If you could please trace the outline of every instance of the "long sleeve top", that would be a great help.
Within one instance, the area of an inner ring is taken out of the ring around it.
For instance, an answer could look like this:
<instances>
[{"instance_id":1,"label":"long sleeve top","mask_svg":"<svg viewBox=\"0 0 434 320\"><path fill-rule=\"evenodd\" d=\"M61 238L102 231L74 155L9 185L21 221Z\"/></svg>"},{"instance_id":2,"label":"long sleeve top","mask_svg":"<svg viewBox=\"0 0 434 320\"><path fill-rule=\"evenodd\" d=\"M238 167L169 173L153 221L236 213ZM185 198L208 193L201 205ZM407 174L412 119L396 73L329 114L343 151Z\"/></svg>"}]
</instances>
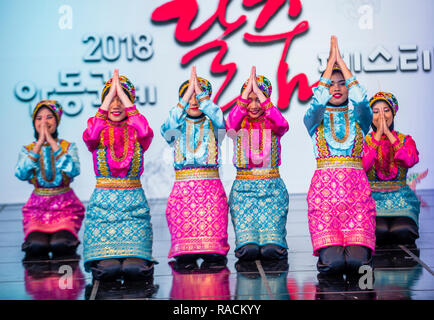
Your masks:
<instances>
[{"instance_id":1,"label":"long sleeve top","mask_svg":"<svg viewBox=\"0 0 434 320\"><path fill-rule=\"evenodd\" d=\"M363 164L364 169L367 173L369 181L405 181L407 175L408 169L412 167L419 162L418 151L415 143L410 135L405 135L396 131L392 132L396 139L395 143L391 144L389 140L385 135L378 142L374 136L375 132L372 132L365 137L366 143L364 147Z\"/></svg>"},{"instance_id":2,"label":"long sleeve top","mask_svg":"<svg viewBox=\"0 0 434 320\"><path fill-rule=\"evenodd\" d=\"M209 99L205 91L196 96L199 103L199 109L204 114L198 118L189 117L186 111L189 103L180 98L179 103L169 111L169 116L162 125L160 129L161 134L168 144L174 147L174 169L179 169L204 167L211 168L216 168L220 165L219 160L220 144L226 132L225 122L223 114L220 108Z\"/></svg>"},{"instance_id":3,"label":"long sleeve top","mask_svg":"<svg viewBox=\"0 0 434 320\"><path fill-rule=\"evenodd\" d=\"M62 139L57 140L60 149L53 153L51 146L47 143L42 146L39 153L34 153L33 150L35 143L30 144L22 148L19 154L18 161L15 170L15 176L21 180L30 182L37 188L46 188L67 187L74 177L80 175L80 166L77 147L75 143L71 143Z\"/></svg>"},{"instance_id":4,"label":"long sleeve top","mask_svg":"<svg viewBox=\"0 0 434 320\"><path fill-rule=\"evenodd\" d=\"M226 126L228 131L228 135L234 140L234 151L233 164L238 169L267 168L278 168L281 163L281 148L280 139L289 129L288 123L279 110L272 103L269 98L260 105L265 109L263 114L259 117L255 119L249 117L247 109L248 101L239 97L236 104L229 113Z\"/></svg>"},{"instance_id":5,"label":"long sleeve top","mask_svg":"<svg viewBox=\"0 0 434 320\"><path fill-rule=\"evenodd\" d=\"M313 91L313 96L312 101L304 117L304 123L313 141L315 158L317 159L342 157L361 158L363 152L364 136L368 133L372 120L372 111L369 105L365 88L360 85L356 79L353 77L346 80L345 84L349 90L349 100L353 108L351 108L347 105L336 107L328 103L332 96L329 92L330 79L324 78L320 78L320 84Z\"/></svg>"},{"instance_id":6,"label":"long sleeve top","mask_svg":"<svg viewBox=\"0 0 434 320\"><path fill-rule=\"evenodd\" d=\"M94 170L96 177L121 178L139 178L143 172L143 154L149 147L153 138L153 132L144 116L139 113L135 105L125 109L128 117L124 120L119 122L115 122L108 120L108 112L99 108L96 115L88 119L87 126L83 134L83 139L88 149L93 155Z\"/></svg>"}]
</instances>

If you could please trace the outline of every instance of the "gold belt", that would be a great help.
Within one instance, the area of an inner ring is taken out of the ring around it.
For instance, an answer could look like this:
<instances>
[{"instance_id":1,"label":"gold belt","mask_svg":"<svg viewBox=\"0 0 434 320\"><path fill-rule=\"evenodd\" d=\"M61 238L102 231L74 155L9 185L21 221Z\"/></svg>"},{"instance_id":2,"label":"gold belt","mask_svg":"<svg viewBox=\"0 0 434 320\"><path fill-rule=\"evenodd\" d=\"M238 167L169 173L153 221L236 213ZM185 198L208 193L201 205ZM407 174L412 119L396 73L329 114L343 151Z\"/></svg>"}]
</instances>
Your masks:
<instances>
[{"instance_id":1,"label":"gold belt","mask_svg":"<svg viewBox=\"0 0 434 320\"><path fill-rule=\"evenodd\" d=\"M237 171L236 180L246 180L265 179L269 179L280 178L279 168L275 168L269 169L260 168L260 169L238 170Z\"/></svg>"},{"instance_id":2,"label":"gold belt","mask_svg":"<svg viewBox=\"0 0 434 320\"><path fill-rule=\"evenodd\" d=\"M68 192L68 191L72 189L69 187L64 187L46 188L40 188L38 187L34 189L34 194L43 196L47 196L56 195Z\"/></svg>"},{"instance_id":3,"label":"gold belt","mask_svg":"<svg viewBox=\"0 0 434 320\"><path fill-rule=\"evenodd\" d=\"M136 178L130 179L132 178L97 178L97 181L96 188L107 189L132 189L141 188L141 183L140 179Z\"/></svg>"},{"instance_id":4,"label":"gold belt","mask_svg":"<svg viewBox=\"0 0 434 320\"><path fill-rule=\"evenodd\" d=\"M362 159L360 158L344 157L339 157L335 158L323 158L317 159L317 169L334 168L348 168L363 169Z\"/></svg>"},{"instance_id":5,"label":"gold belt","mask_svg":"<svg viewBox=\"0 0 434 320\"><path fill-rule=\"evenodd\" d=\"M194 168L192 169L185 169L175 170L176 180L176 181L189 180L194 180L215 179L219 179L219 173L218 168Z\"/></svg>"},{"instance_id":6,"label":"gold belt","mask_svg":"<svg viewBox=\"0 0 434 320\"><path fill-rule=\"evenodd\" d=\"M371 191L394 191L399 189L405 186L406 184L406 180L400 180L396 181L370 181Z\"/></svg>"}]
</instances>

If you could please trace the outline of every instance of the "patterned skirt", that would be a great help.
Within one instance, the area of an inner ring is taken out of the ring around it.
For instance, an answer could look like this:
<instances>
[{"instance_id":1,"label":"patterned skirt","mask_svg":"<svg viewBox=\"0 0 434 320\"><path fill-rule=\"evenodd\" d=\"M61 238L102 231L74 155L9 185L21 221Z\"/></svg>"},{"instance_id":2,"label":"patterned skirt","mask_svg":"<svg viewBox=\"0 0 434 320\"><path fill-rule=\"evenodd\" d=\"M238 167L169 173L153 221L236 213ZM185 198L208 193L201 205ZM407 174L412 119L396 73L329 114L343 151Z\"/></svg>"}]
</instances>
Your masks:
<instances>
[{"instance_id":1,"label":"patterned skirt","mask_svg":"<svg viewBox=\"0 0 434 320\"><path fill-rule=\"evenodd\" d=\"M289 196L285 184L281 178L274 178L270 179L235 180L232 187L229 199L229 204L232 221L235 230L236 240L236 250L249 243L254 243L260 246L268 244L274 244L282 247L287 248L286 235L286 224L289 205Z\"/></svg>"},{"instance_id":2,"label":"patterned skirt","mask_svg":"<svg viewBox=\"0 0 434 320\"><path fill-rule=\"evenodd\" d=\"M228 207L226 194L220 179L206 179L202 180L189 180L175 181L173 188L168 200L166 212L166 216L171 237L171 246L168 257L171 258L175 256L183 254L202 253L216 253L226 255L229 249L227 229L228 221Z\"/></svg>"},{"instance_id":3,"label":"patterned skirt","mask_svg":"<svg viewBox=\"0 0 434 320\"><path fill-rule=\"evenodd\" d=\"M371 195L371 190L365 173L362 169L346 168L328 168L316 170L312 179L307 198L308 206L308 219L314 255L319 255L318 250L324 247L340 245L340 246L357 245L362 245L375 250L375 202Z\"/></svg>"},{"instance_id":4,"label":"patterned skirt","mask_svg":"<svg viewBox=\"0 0 434 320\"><path fill-rule=\"evenodd\" d=\"M130 189L104 189L96 188L93 193L87 208L84 226L85 226L83 241L83 245L84 249L83 253L86 272L90 270L90 266L89 262L102 259L115 258L136 257L156 262L152 257L152 247L153 237L150 210L144 192L142 188Z\"/></svg>"},{"instance_id":5,"label":"patterned skirt","mask_svg":"<svg viewBox=\"0 0 434 320\"><path fill-rule=\"evenodd\" d=\"M68 230L78 238L78 232L80 229L84 215L85 208L71 188L67 191L59 194L49 195L39 195L34 192L31 195L29 199L22 209L23 219L23 227L25 238L33 231L37 231L49 233L53 233L62 230Z\"/></svg>"},{"instance_id":6,"label":"patterned skirt","mask_svg":"<svg viewBox=\"0 0 434 320\"><path fill-rule=\"evenodd\" d=\"M372 195L376 203L377 217L398 217L402 216L411 218L418 226L419 220L420 206L420 202L415 193L410 188L407 184L405 186L394 191L373 191Z\"/></svg>"}]
</instances>

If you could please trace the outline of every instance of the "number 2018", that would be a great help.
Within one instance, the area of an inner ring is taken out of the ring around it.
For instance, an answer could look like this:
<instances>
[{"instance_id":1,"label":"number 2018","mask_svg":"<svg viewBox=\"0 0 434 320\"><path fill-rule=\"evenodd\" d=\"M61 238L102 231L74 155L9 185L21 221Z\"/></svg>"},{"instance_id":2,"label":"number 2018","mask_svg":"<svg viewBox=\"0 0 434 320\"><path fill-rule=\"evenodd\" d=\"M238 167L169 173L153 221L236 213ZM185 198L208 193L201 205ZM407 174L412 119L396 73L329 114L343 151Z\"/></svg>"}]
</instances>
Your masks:
<instances>
[{"instance_id":1,"label":"number 2018","mask_svg":"<svg viewBox=\"0 0 434 320\"><path fill-rule=\"evenodd\" d=\"M88 46L87 50L83 57L83 61L88 62L97 62L103 59L109 61L117 61L121 56L122 46L124 48L127 60L130 61L135 58L142 61L150 59L153 55L152 38L150 34L144 34L134 35L134 34L119 36L113 34L109 34L101 36L94 34L87 34L83 36L82 42L89 45Z\"/></svg>"}]
</instances>

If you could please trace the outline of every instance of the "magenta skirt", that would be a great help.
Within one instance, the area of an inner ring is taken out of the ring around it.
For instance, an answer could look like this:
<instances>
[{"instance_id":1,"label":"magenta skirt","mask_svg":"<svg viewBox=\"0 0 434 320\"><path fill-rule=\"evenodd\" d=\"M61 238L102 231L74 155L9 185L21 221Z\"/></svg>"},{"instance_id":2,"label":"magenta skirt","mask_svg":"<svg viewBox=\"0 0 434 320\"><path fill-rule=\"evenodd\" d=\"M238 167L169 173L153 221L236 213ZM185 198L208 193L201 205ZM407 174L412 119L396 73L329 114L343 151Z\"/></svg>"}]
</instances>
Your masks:
<instances>
[{"instance_id":1,"label":"magenta skirt","mask_svg":"<svg viewBox=\"0 0 434 320\"><path fill-rule=\"evenodd\" d=\"M308 219L314 255L318 256L318 250L324 247L339 245L341 246L356 245L362 245L375 250L375 226L376 208L366 174L362 169L344 168L329 168L316 170L312 179L307 198L308 206Z\"/></svg>"},{"instance_id":2,"label":"magenta skirt","mask_svg":"<svg viewBox=\"0 0 434 320\"><path fill-rule=\"evenodd\" d=\"M166 216L171 237L171 246L168 257L171 258L178 255L187 254L216 253L225 255L229 250L227 229L228 223L228 207L226 194L220 179L205 179L203 180L191 180L175 181L173 188L168 200L166 212Z\"/></svg>"},{"instance_id":3,"label":"magenta skirt","mask_svg":"<svg viewBox=\"0 0 434 320\"><path fill-rule=\"evenodd\" d=\"M62 230L68 230L78 238L78 232L81 226L84 216L85 208L72 189L70 189L63 193L51 195L39 195L33 192L22 210L23 216L23 227L25 238L33 231L37 231L49 233L53 233Z\"/></svg>"}]
</instances>

